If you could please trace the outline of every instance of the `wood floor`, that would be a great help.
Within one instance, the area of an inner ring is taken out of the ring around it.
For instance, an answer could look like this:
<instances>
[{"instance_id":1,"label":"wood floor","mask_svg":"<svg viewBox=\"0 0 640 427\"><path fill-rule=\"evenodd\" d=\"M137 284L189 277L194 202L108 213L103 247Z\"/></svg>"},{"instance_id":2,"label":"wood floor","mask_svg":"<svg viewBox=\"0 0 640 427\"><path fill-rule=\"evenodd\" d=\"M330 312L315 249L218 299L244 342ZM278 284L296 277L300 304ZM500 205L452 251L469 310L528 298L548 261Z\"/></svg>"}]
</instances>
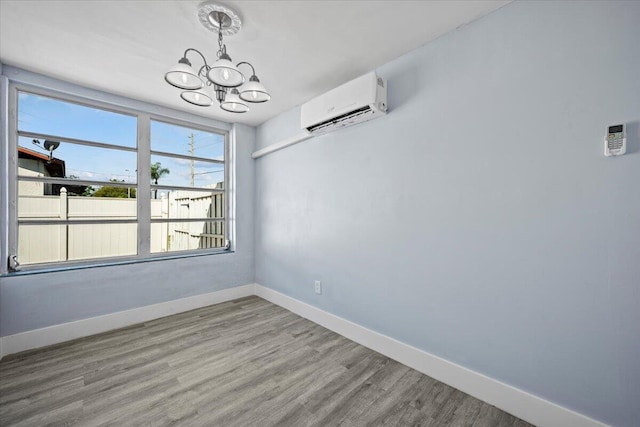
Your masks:
<instances>
[{"instance_id":1,"label":"wood floor","mask_svg":"<svg viewBox=\"0 0 640 427\"><path fill-rule=\"evenodd\" d=\"M0 426L82 425L145 426L181 425L186 426L360 426L368 425L411 426L530 426L523 421L257 297L248 297L41 349L5 357L0 363Z\"/></svg>"}]
</instances>

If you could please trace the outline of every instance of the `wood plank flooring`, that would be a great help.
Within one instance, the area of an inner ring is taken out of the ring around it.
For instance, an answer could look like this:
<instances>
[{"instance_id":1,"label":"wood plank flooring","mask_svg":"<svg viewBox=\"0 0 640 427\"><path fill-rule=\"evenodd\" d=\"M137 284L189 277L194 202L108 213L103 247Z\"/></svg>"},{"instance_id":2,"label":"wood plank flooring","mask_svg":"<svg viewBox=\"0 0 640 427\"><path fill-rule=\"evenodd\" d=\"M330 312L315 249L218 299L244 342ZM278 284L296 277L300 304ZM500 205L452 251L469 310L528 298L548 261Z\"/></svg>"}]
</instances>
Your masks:
<instances>
[{"instance_id":1,"label":"wood plank flooring","mask_svg":"<svg viewBox=\"0 0 640 427\"><path fill-rule=\"evenodd\" d=\"M530 426L523 421L257 297L248 297L41 349L5 357L0 363L0 426L47 426L51 425L112 426L366 426Z\"/></svg>"}]
</instances>

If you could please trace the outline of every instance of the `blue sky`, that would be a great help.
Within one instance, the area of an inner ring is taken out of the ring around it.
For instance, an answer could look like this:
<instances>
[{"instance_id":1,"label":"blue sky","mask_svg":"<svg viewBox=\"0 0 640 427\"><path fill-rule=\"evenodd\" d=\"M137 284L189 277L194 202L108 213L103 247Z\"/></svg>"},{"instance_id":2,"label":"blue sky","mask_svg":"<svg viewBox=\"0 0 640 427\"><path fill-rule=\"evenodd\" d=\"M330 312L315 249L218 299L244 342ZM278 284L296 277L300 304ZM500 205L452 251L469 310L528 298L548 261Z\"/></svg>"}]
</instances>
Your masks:
<instances>
[{"instance_id":1,"label":"blue sky","mask_svg":"<svg viewBox=\"0 0 640 427\"><path fill-rule=\"evenodd\" d=\"M19 96L18 129L20 130L99 142L128 147L136 147L137 126L135 117L70 103L36 95L21 92ZM136 154L132 152L86 146L69 143L63 140L60 145L54 152L54 157L65 161L67 176L73 175L81 179L108 181L113 179L136 182ZM192 136L195 156L222 160L224 155L224 136L217 134L191 129L152 120L151 127L151 150L188 155ZM190 186L190 160L152 155L151 163L158 161L171 172L160 179L159 184L182 186ZM222 165L205 162L194 162L195 186L203 187L212 185L224 179L224 170ZM35 151L46 153L42 145L43 139L38 146L32 142L32 138L20 138L19 145Z\"/></svg>"}]
</instances>

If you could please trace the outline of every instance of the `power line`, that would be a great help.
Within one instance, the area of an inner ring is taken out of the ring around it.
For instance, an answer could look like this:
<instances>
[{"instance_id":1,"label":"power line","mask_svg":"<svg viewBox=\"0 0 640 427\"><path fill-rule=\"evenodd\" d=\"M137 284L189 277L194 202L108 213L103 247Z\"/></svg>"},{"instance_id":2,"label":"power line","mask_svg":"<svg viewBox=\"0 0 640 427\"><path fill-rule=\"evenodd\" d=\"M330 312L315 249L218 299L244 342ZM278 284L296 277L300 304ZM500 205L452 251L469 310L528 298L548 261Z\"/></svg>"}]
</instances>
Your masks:
<instances>
[{"instance_id":1,"label":"power line","mask_svg":"<svg viewBox=\"0 0 640 427\"><path fill-rule=\"evenodd\" d=\"M107 177L127 177L128 179L132 177L134 175L130 174L123 174L111 173L92 171L82 170L71 168L67 168L67 171L72 172L81 172ZM127 182L130 183L132 182Z\"/></svg>"},{"instance_id":2,"label":"power line","mask_svg":"<svg viewBox=\"0 0 640 427\"><path fill-rule=\"evenodd\" d=\"M216 142L199 146L197 144L195 148L200 149L210 147L218 144L223 141L218 141Z\"/></svg>"},{"instance_id":3,"label":"power line","mask_svg":"<svg viewBox=\"0 0 640 427\"><path fill-rule=\"evenodd\" d=\"M195 173L195 175L202 175L207 174L220 173L225 171L223 170L217 170L219 171L215 171L203 172Z\"/></svg>"}]
</instances>

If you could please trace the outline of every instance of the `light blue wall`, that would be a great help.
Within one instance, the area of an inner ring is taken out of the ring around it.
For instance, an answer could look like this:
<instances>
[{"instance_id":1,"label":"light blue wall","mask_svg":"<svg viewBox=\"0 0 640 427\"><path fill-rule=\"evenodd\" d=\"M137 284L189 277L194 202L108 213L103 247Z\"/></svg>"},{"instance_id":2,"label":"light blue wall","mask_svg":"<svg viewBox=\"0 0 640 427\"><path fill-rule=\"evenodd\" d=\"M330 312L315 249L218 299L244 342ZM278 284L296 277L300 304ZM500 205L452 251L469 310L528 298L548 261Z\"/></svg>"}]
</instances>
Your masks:
<instances>
[{"instance_id":1,"label":"light blue wall","mask_svg":"<svg viewBox=\"0 0 640 427\"><path fill-rule=\"evenodd\" d=\"M640 2L516 2L377 69L388 81L390 115L292 146L256 160L256 282L581 413L617 426L640 426L640 48ZM299 109L294 109L262 125L257 132L257 147L263 147L299 132ZM607 125L628 122L629 155L605 159L602 144ZM322 279L324 295L314 295L313 279Z\"/></svg>"},{"instance_id":2,"label":"light blue wall","mask_svg":"<svg viewBox=\"0 0 640 427\"><path fill-rule=\"evenodd\" d=\"M235 125L236 153L236 235L235 252L197 257L41 274L9 277L0 277L0 337L44 327L201 294L254 282L254 200L254 163L250 156L255 144L255 128L242 125ZM171 110L83 88L42 76L5 66L4 70L10 77L42 87L54 88L115 104L128 106L212 126L231 128L229 125Z\"/></svg>"}]
</instances>

